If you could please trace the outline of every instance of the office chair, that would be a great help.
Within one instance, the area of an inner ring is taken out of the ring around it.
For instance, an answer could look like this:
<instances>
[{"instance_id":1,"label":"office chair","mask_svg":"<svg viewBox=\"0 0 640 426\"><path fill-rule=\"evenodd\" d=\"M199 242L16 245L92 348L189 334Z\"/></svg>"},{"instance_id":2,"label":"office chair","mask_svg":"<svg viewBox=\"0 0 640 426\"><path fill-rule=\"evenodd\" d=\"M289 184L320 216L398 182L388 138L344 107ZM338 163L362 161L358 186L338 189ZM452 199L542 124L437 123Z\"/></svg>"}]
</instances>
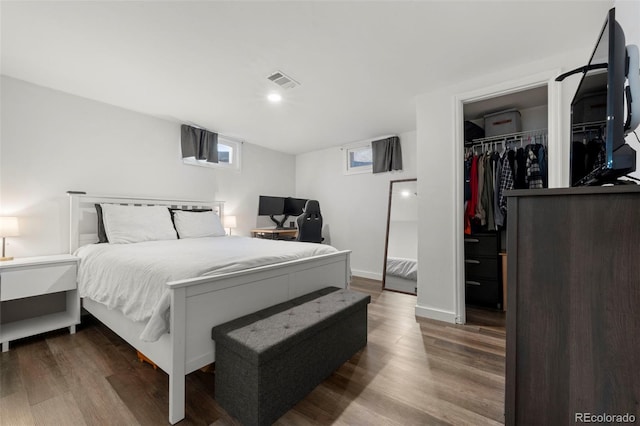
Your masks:
<instances>
[{"instance_id":1,"label":"office chair","mask_svg":"<svg viewBox=\"0 0 640 426\"><path fill-rule=\"evenodd\" d=\"M297 241L319 243L323 242L322 233L323 219L320 211L319 202L316 200L307 200L302 214L297 219L298 232Z\"/></svg>"}]
</instances>

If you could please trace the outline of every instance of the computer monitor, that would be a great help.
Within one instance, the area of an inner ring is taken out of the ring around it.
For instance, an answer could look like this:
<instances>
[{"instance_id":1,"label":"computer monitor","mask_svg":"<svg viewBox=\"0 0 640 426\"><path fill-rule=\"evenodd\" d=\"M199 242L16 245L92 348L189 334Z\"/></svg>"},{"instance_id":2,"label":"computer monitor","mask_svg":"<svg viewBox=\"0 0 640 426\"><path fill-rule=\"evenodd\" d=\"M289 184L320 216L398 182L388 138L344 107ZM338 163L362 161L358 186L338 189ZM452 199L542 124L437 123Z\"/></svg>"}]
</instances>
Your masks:
<instances>
[{"instance_id":1,"label":"computer monitor","mask_svg":"<svg viewBox=\"0 0 640 426\"><path fill-rule=\"evenodd\" d=\"M263 196L261 195L259 198L258 215L263 216L267 216L280 215L284 214L285 204L285 197Z\"/></svg>"},{"instance_id":2,"label":"computer monitor","mask_svg":"<svg viewBox=\"0 0 640 426\"><path fill-rule=\"evenodd\" d=\"M290 216L298 216L302 214L307 201L307 199L295 198L291 197L287 197L284 201L284 209L283 213Z\"/></svg>"},{"instance_id":3,"label":"computer monitor","mask_svg":"<svg viewBox=\"0 0 640 426\"><path fill-rule=\"evenodd\" d=\"M269 216L271 220L275 223L278 229L282 229L289 216L298 216L303 213L303 210L307 200L298 198L288 197L264 196L261 195L259 198L258 215L263 216ZM282 219L278 219L274 216L279 216L283 215Z\"/></svg>"}]
</instances>

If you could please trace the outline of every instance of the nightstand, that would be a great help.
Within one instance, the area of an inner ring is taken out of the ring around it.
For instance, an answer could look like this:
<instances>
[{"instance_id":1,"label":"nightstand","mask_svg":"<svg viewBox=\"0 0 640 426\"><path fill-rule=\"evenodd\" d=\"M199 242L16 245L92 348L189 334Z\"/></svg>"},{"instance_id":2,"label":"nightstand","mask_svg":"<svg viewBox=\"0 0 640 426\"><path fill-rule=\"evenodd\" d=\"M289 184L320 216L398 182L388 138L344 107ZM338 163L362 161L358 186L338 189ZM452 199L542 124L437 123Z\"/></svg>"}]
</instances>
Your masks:
<instances>
[{"instance_id":1,"label":"nightstand","mask_svg":"<svg viewBox=\"0 0 640 426\"><path fill-rule=\"evenodd\" d=\"M80 323L80 302L76 282L78 258L71 255L54 255L38 257L20 258L9 261L0 262L0 340L3 352L8 351L10 341L62 328L69 327L70 333L75 333L75 326Z\"/></svg>"}]
</instances>

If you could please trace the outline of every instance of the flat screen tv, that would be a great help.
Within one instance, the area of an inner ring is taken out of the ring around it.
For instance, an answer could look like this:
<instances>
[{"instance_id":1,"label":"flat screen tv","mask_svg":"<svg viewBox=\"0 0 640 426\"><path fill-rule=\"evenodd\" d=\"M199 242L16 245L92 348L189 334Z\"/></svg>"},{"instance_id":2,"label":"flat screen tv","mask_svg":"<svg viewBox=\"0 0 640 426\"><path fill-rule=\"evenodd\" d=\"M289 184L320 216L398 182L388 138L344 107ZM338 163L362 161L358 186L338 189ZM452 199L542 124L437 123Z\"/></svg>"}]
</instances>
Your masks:
<instances>
[{"instance_id":1,"label":"flat screen tv","mask_svg":"<svg viewBox=\"0 0 640 426\"><path fill-rule=\"evenodd\" d=\"M625 116L625 84L629 66L623 29L615 19L615 9L610 9L592 55L587 66L583 67L583 75L572 102L571 107L571 186L596 185L625 182L617 179L634 171L636 166L636 153L625 141L625 125L628 121ZM631 114L630 97L627 115Z\"/></svg>"}]
</instances>

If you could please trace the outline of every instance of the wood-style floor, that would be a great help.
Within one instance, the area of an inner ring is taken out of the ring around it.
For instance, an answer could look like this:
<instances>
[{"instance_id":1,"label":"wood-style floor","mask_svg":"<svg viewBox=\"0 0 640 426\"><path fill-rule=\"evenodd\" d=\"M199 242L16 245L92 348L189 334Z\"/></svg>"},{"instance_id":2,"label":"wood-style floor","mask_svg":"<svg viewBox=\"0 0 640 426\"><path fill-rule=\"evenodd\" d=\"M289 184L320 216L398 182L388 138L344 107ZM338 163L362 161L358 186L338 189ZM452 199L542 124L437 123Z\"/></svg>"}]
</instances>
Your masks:
<instances>
[{"instance_id":1,"label":"wood-style floor","mask_svg":"<svg viewBox=\"0 0 640 426\"><path fill-rule=\"evenodd\" d=\"M503 423L505 343L504 314L479 310L467 310L469 324L462 326L415 318L415 296L379 290L379 282L356 278L351 288L370 293L368 345L321 384L309 395L278 420L277 425L489 425ZM168 417L168 376L161 371L138 362L135 350L99 322L88 318L74 335L59 331L12 343L10 352L0 354L0 425L165 425ZM214 373L198 371L187 376L187 417L180 425L238 425L215 401Z\"/></svg>"}]
</instances>

